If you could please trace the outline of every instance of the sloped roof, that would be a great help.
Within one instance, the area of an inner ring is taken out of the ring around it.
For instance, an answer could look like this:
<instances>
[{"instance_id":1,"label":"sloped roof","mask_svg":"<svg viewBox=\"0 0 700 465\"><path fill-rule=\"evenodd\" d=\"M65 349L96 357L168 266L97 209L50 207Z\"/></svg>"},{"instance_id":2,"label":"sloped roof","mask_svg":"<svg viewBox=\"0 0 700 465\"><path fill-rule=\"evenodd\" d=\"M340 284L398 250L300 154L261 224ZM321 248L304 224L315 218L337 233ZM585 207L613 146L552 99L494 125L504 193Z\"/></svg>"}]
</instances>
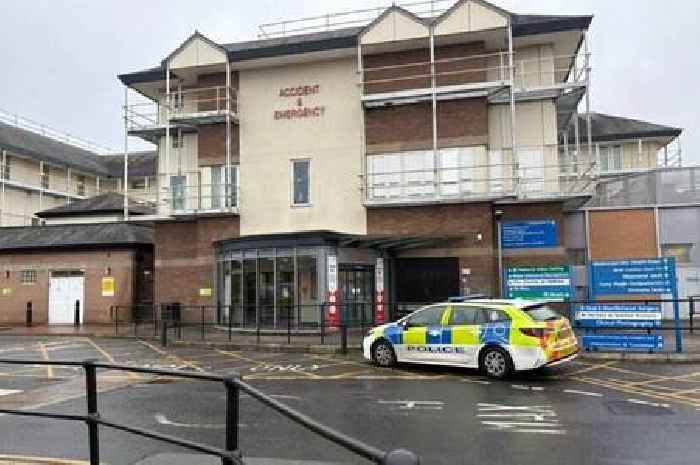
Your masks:
<instances>
[{"instance_id":1,"label":"sloped roof","mask_svg":"<svg viewBox=\"0 0 700 465\"><path fill-rule=\"evenodd\" d=\"M66 166L87 173L103 176L109 175L107 168L103 165L98 154L58 141L24 129L0 122L0 148L52 164Z\"/></svg>"},{"instance_id":2,"label":"sloped roof","mask_svg":"<svg viewBox=\"0 0 700 465\"><path fill-rule=\"evenodd\" d=\"M36 216L43 218L95 215L111 213L121 213L123 209L124 196L121 193L112 192L74 201L70 203L57 207L37 212ZM147 204L137 202L133 199L129 199L129 213L135 215L143 215L155 213L155 208Z\"/></svg>"},{"instance_id":3,"label":"sloped roof","mask_svg":"<svg viewBox=\"0 0 700 465\"><path fill-rule=\"evenodd\" d=\"M334 30L223 44L222 47L227 51L230 61L235 62L279 56L357 47L358 37L366 26L360 26ZM565 31L570 30L583 30L588 28L594 16L588 15L581 16L525 15L510 13L514 37ZM145 82L165 80L165 66L159 66L143 70L119 75L118 78L127 85ZM429 25L440 16L433 18L423 18L420 20Z\"/></svg>"},{"instance_id":4,"label":"sloped roof","mask_svg":"<svg viewBox=\"0 0 700 465\"><path fill-rule=\"evenodd\" d=\"M677 137L684 131L680 128L667 126L640 120L605 114L592 112L591 115L591 126L592 140L595 142L612 141L638 138L661 137ZM580 140L587 140L587 120L585 114L579 114L579 136ZM575 141L575 130L573 122L569 127L569 140Z\"/></svg>"},{"instance_id":5,"label":"sloped roof","mask_svg":"<svg viewBox=\"0 0 700 465\"><path fill-rule=\"evenodd\" d=\"M153 228L149 225L140 225L121 222L119 223L83 224L75 225L36 226L20 227L10 227L4 228L0 237L0 251L8 252L31 249L48 248L92 247L114 245L153 245Z\"/></svg>"},{"instance_id":6,"label":"sloped roof","mask_svg":"<svg viewBox=\"0 0 700 465\"><path fill-rule=\"evenodd\" d=\"M151 177L156 175L157 169L157 151L144 151L142 152L130 152L128 157L129 163L129 176L142 177ZM109 172L111 177L123 177L123 161L124 157L123 154L115 154L111 155L104 155L100 156L100 160Z\"/></svg>"}]
</instances>

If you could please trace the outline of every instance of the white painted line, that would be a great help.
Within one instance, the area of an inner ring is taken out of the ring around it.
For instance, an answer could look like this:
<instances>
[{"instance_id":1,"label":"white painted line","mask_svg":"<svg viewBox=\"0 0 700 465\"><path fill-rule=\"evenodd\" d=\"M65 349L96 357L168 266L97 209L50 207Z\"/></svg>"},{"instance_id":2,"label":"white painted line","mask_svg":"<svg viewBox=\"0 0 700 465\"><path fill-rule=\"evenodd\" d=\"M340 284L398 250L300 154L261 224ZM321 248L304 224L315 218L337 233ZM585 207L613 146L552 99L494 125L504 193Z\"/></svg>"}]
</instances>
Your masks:
<instances>
[{"instance_id":1,"label":"white painted line","mask_svg":"<svg viewBox=\"0 0 700 465\"><path fill-rule=\"evenodd\" d=\"M462 379L461 382L479 384L486 385L490 385L491 383L490 381L474 379Z\"/></svg>"},{"instance_id":2,"label":"white painted line","mask_svg":"<svg viewBox=\"0 0 700 465\"><path fill-rule=\"evenodd\" d=\"M489 421L483 421L482 424L489 426L494 426L506 429L516 427L557 427L562 426L557 421L553 422L511 422Z\"/></svg>"},{"instance_id":3,"label":"white painted line","mask_svg":"<svg viewBox=\"0 0 700 465\"><path fill-rule=\"evenodd\" d=\"M630 399L632 398L626 400L629 401L627 402L643 405L661 408L670 408L670 405L665 403L657 403L636 399Z\"/></svg>"},{"instance_id":4,"label":"white painted line","mask_svg":"<svg viewBox=\"0 0 700 465\"><path fill-rule=\"evenodd\" d=\"M421 410L442 410L445 402L437 401L425 401L403 400L388 401L384 400L378 400L377 403L384 405L393 405L398 407L399 409L410 410L416 409Z\"/></svg>"},{"instance_id":5,"label":"white painted line","mask_svg":"<svg viewBox=\"0 0 700 465\"><path fill-rule=\"evenodd\" d=\"M515 432L526 433L550 434L555 435L564 435L568 432L566 430L562 430L540 429L516 429Z\"/></svg>"},{"instance_id":6,"label":"white painted line","mask_svg":"<svg viewBox=\"0 0 700 465\"><path fill-rule=\"evenodd\" d=\"M582 391L570 389L564 389L563 392L573 394L595 397L601 397L604 395L599 393L594 392Z\"/></svg>"},{"instance_id":7,"label":"white painted line","mask_svg":"<svg viewBox=\"0 0 700 465\"><path fill-rule=\"evenodd\" d=\"M543 391L544 389L543 387L537 386L531 386L516 384L512 384L511 387L515 389L522 390Z\"/></svg>"},{"instance_id":8,"label":"white painted line","mask_svg":"<svg viewBox=\"0 0 700 465\"><path fill-rule=\"evenodd\" d=\"M165 415L159 413L154 416L157 422L162 425L172 426L184 428L203 429L224 429L226 425L222 424L192 424L175 422L168 419ZM244 427L247 425L239 424L239 427Z\"/></svg>"},{"instance_id":9,"label":"white painted line","mask_svg":"<svg viewBox=\"0 0 700 465\"><path fill-rule=\"evenodd\" d=\"M0 396L6 396L21 393L24 391L20 390L10 390L0 389Z\"/></svg>"}]
</instances>

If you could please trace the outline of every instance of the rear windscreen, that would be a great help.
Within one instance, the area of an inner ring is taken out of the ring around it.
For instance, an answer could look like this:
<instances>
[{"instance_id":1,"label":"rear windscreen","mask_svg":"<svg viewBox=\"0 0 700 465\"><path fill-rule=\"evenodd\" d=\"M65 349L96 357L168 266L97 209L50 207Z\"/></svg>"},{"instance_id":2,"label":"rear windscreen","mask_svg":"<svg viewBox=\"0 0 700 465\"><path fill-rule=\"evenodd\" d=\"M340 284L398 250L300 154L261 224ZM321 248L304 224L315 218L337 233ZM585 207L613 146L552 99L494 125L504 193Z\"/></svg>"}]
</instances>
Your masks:
<instances>
[{"instance_id":1,"label":"rear windscreen","mask_svg":"<svg viewBox=\"0 0 700 465\"><path fill-rule=\"evenodd\" d=\"M551 307L547 305L539 305L537 306L527 307L523 309L533 320L538 321L544 321L557 320L562 316L558 313Z\"/></svg>"}]
</instances>

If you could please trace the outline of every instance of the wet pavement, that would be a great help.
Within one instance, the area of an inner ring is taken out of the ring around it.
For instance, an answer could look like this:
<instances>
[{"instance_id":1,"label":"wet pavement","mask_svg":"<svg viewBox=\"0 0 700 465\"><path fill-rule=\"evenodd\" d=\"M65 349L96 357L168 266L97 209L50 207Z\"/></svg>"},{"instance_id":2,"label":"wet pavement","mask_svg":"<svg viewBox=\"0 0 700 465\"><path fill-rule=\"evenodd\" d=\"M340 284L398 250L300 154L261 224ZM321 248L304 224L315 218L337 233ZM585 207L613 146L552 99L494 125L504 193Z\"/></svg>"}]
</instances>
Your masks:
<instances>
[{"instance_id":1,"label":"wet pavement","mask_svg":"<svg viewBox=\"0 0 700 465\"><path fill-rule=\"evenodd\" d=\"M373 367L355 356L266 353L182 347L161 348L148 341L88 338L23 337L8 335L0 336L0 358L31 360L92 360L223 374L240 373L246 381L316 419L385 450L406 447L418 453L426 464L528 464L688 464L700 455L700 365L636 364L619 361L577 361L565 366L518 375L506 381L491 381L472 370L403 365L390 370ZM116 372L100 372L100 413L106 418L222 447L224 438L224 388L217 383L198 382ZM241 399L241 448L247 456L346 463L365 463L331 443L306 431L245 395ZM0 408L17 408L66 413L84 413L83 374L80 368L0 365ZM81 459L87 456L86 426L81 424L5 416L0 418L0 454L29 455ZM102 461L109 463L152 463L161 454L184 453L183 449L102 428Z\"/></svg>"}]
</instances>

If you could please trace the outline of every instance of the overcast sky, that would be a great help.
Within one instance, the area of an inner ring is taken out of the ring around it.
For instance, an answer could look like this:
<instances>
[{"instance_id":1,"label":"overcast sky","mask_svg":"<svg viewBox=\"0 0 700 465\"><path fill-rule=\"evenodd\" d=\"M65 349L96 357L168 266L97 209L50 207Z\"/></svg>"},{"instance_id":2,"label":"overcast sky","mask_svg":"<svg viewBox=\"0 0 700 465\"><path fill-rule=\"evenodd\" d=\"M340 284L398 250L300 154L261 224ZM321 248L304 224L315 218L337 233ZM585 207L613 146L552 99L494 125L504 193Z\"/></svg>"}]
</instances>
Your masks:
<instances>
[{"instance_id":1,"label":"overcast sky","mask_svg":"<svg viewBox=\"0 0 700 465\"><path fill-rule=\"evenodd\" d=\"M0 0L0 104L0 108L121 150L123 146L123 126L121 120L123 89L115 75L156 65L196 29L218 42L256 39L258 23L388 4L377 0L261 0L250 1L188 0ZM700 42L700 2L693 0L495 0L495 4L514 12L541 14L593 14L592 37L593 82L591 92L594 110L684 128L682 143L685 162L700 163L700 93L698 89L700 58L697 47Z\"/></svg>"}]
</instances>

